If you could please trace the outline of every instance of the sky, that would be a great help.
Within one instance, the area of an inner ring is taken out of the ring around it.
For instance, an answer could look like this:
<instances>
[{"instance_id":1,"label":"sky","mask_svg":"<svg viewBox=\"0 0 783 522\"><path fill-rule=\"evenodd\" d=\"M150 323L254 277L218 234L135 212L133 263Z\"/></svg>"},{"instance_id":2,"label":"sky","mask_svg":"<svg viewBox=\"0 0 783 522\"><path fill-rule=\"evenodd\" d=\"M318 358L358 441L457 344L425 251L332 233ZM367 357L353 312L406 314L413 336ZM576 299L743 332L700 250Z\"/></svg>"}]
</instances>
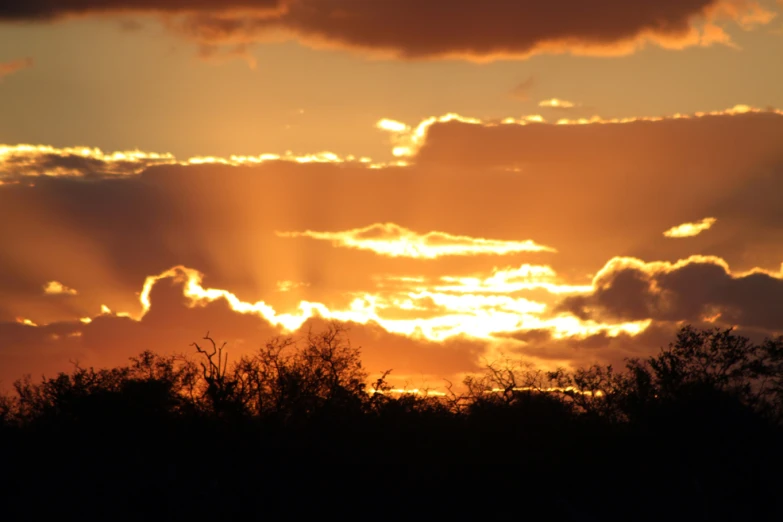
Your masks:
<instances>
[{"instance_id":1,"label":"sky","mask_svg":"<svg viewBox=\"0 0 783 522\"><path fill-rule=\"evenodd\" d=\"M227 342L232 358L253 351L275 336L300 337L332 320L344 324L372 376L388 368L400 386L437 388L501 359L548 368L612 364L658 352L682 325L731 328L756 339L783 334L783 133L783 2L775 0L519 0L78 0L0 0L0 388L25 374L51 375L74 365L118 365L144 350L183 354L206 333Z\"/></svg>"}]
</instances>

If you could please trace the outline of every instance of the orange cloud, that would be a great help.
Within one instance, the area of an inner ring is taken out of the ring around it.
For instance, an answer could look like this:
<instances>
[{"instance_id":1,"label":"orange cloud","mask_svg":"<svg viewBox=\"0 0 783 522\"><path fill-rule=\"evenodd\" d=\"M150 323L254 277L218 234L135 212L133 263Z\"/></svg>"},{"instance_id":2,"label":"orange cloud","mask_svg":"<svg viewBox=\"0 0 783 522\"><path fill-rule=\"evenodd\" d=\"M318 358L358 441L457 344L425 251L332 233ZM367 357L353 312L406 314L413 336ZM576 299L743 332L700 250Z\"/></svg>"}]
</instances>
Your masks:
<instances>
[{"instance_id":1,"label":"orange cloud","mask_svg":"<svg viewBox=\"0 0 783 522\"><path fill-rule=\"evenodd\" d=\"M253 156L245 155L232 155L228 157L198 156L180 160L169 153L146 152L137 150L106 152L94 147L79 146L59 148L47 145L20 144L14 145L0 144L0 186L18 183L22 178L39 177L76 177L81 178L114 177L139 174L150 167L166 165L208 165L249 166L275 162L286 162L302 164L352 164L376 169L393 166L406 166L410 158L417 158L419 151L427 142L430 129L450 123L462 123L484 128L524 126L535 124L549 123L540 115L530 115L519 118L508 117L501 120L487 120L452 113L426 118L414 126L388 118L380 119L375 127L392 134L393 156L407 159L388 162L377 162L366 156L349 155L343 156L327 151L305 154L295 154L289 151L284 154L264 153ZM783 116L783 109L761 109L741 104L729 109L689 114L676 114L669 116L637 116L607 119L596 116L590 118L560 119L553 123L559 125L627 124L637 122L657 122L698 119L713 116L735 116L747 114L766 114ZM550 105L571 103L553 99L546 102Z\"/></svg>"},{"instance_id":2,"label":"orange cloud","mask_svg":"<svg viewBox=\"0 0 783 522\"><path fill-rule=\"evenodd\" d=\"M373 369L390 359L411 371L463 371L478 350L506 349L553 362L611 360L657 348L672 337L652 335L672 323L688 319L759 328L775 327L777 267L783 257L780 208L783 120L779 112L741 109L710 115L575 125L482 121L474 123L462 117L430 124L408 166L370 170L367 163L270 161L235 166L228 160L195 164L167 158L133 176L98 176L86 183L83 176L42 177L0 188L0 239L6 250L0 261L1 366L20 370L25 359L35 373L50 361L76 359L87 346L92 358L115 353L133 355L139 346L182 350L208 327L253 344L277 333L291 333L325 317L351 322L377 351ZM363 238L390 240L412 230L417 241L429 231L447 231L469 238L517 239L534 235L537 244L558 246L558 255L524 252L495 255L446 255L430 258L367 254L374 250L332 247L332 240L294 240L276 235L274 231L352 231L357 223L405 223L390 236L381 227ZM717 262L694 262L673 270L649 271L620 266L595 280L592 275L617 255L674 262L692 255L693 242L667 240L660 231L692 219L694 215L719 216L722 224L700 238L699 249L734 267L732 272ZM42 282L63 281L80 292L65 299L44 295ZM636 315L616 315L616 302ZM14 167L7 163L0 171L13 177ZM16 322L16 317L38 324L38 328ZM756 265L769 271L743 272ZM557 309L560 299L573 306ZM80 167L91 173L92 160ZM103 303L110 312L97 315Z\"/></svg>"},{"instance_id":3,"label":"orange cloud","mask_svg":"<svg viewBox=\"0 0 783 522\"><path fill-rule=\"evenodd\" d=\"M488 254L493 255L502 255L523 252L557 252L553 248L536 244L533 240L515 241L477 238L434 231L424 234L420 234L392 223L370 225L362 228L336 232L318 232L309 230L302 232L277 232L278 236L291 238L306 237L318 240L332 241L332 245L362 250L368 250L384 256L432 259L443 256L459 256Z\"/></svg>"},{"instance_id":4,"label":"orange cloud","mask_svg":"<svg viewBox=\"0 0 783 522\"><path fill-rule=\"evenodd\" d=\"M224 302L233 313L260 317L270 324L289 332L299 330L309 319L320 318L364 325L375 324L387 332L435 342L461 337L494 342L501 333L522 329L538 329L550 331L553 339L577 335L592 335L603 332L610 336L639 333L649 325L649 320L601 322L553 313L548 305L519 295L521 291L543 289L553 295L587 293L591 287L563 284L549 267L525 265L518 268L496 269L493 275L484 279L477 279L442 276L439 281L429 283L418 278L397 278L398 286L385 290L381 284L375 291L356 292L346 307L328 306L324 303L302 300L285 312L265 301L247 302L229 290L204 287L204 274L183 266L174 267L157 275L147 277L139 297L142 306L141 321L152 308L152 295L157 287L167 281L172 281L182 288L182 294L191 308L217 302ZM107 307L103 313L110 313Z\"/></svg>"},{"instance_id":5,"label":"orange cloud","mask_svg":"<svg viewBox=\"0 0 783 522\"><path fill-rule=\"evenodd\" d=\"M776 15L754 0L593 0L588 9L582 0L567 0L515 2L504 0L451 0L448 9L442 9L441 0L395 0L373 1L339 0L164 0L86 0L77 4L42 0L0 3L0 20L46 20L78 16L132 13L164 14L166 25L196 41L204 48L223 46L240 49L251 43L294 38L312 47L345 48L370 52L378 56L406 59L456 58L480 61L526 57L539 53L563 53L608 55L629 54L649 43L671 49L731 42L723 27L727 21L745 28L768 23Z\"/></svg>"},{"instance_id":6,"label":"orange cloud","mask_svg":"<svg viewBox=\"0 0 783 522\"><path fill-rule=\"evenodd\" d=\"M315 47L336 47L366 50L382 56L408 59L459 58L482 61L504 58L524 58L537 53L563 53L610 55L627 54L649 43L672 49L726 42L725 33L719 37L703 28L723 28L717 24L730 20L744 27L770 22L775 15L756 2L747 0L662 0L635 2L604 0L591 2L589 16L580 0L560 0L553 2L509 2L505 0L460 0L450 3L448 11L440 9L439 0L399 0L380 2L357 2L349 0L300 0L290 2L280 18L268 20L237 20L218 17L187 26L192 36L258 40L274 30L284 31Z\"/></svg>"},{"instance_id":7,"label":"orange cloud","mask_svg":"<svg viewBox=\"0 0 783 522\"><path fill-rule=\"evenodd\" d=\"M680 238L693 237L711 228L717 221L717 219L712 217L708 217L696 222L685 223L671 228L662 233L665 237L674 238Z\"/></svg>"},{"instance_id":8,"label":"orange cloud","mask_svg":"<svg viewBox=\"0 0 783 522\"><path fill-rule=\"evenodd\" d=\"M5 77L20 71L24 69L32 67L34 63L32 58L26 58L8 62L0 63L0 80Z\"/></svg>"},{"instance_id":9,"label":"orange cloud","mask_svg":"<svg viewBox=\"0 0 783 522\"><path fill-rule=\"evenodd\" d=\"M602 331L611 336L623 333L640 333L649 322L604 323L548 314L546 305L513 294L521 289L512 283L520 278L539 279L545 276L550 282L545 285L557 286L551 268L526 266L502 271L485 280L485 286L471 287L470 282L447 277L441 278L445 282L459 281L459 286L422 285L420 281L411 281L410 287L394 292L361 293L345 308L331 308L322 303L301 300L293 312L281 311L264 301L247 302L229 290L205 287L203 273L178 265L157 275L147 277L138 298L142 306L142 313L135 317L125 312L115 312L105 305L101 305L99 315L78 319L81 324L88 325L105 316L145 321L154 308L154 294L170 283L180 292L182 306L190 308L204 308L213 303L222 303L231 314L256 317L284 332L295 332L312 319L334 320L362 325L375 324L390 333L435 342L461 337L493 341L496 335L522 328L548 330L554 339L576 335L592 335ZM557 293L583 290L565 285ZM507 286L493 284L502 278L512 284ZM32 326L37 325L28 319L20 322ZM410 316L404 311L414 311Z\"/></svg>"},{"instance_id":10,"label":"orange cloud","mask_svg":"<svg viewBox=\"0 0 783 522\"><path fill-rule=\"evenodd\" d=\"M590 118L580 118L574 119L562 118L554 122L549 122L541 115L534 114L517 118L509 117L499 120L488 120L451 113L440 116L433 116L425 119L415 126L410 126L404 123L389 119L378 120L376 128L392 133L393 155L400 157L414 157L427 142L428 133L432 127L451 122L456 122L484 127L511 126L526 126L532 124L550 123L559 125L627 124L637 122L660 122L672 120L686 120L703 118L711 116L732 116L746 114L771 114L783 116L783 109L762 109L742 104L727 109L687 114L678 113L667 116L634 116L619 118L603 118L597 115ZM541 101L548 108L572 108L577 107L570 102L557 99Z\"/></svg>"}]
</instances>

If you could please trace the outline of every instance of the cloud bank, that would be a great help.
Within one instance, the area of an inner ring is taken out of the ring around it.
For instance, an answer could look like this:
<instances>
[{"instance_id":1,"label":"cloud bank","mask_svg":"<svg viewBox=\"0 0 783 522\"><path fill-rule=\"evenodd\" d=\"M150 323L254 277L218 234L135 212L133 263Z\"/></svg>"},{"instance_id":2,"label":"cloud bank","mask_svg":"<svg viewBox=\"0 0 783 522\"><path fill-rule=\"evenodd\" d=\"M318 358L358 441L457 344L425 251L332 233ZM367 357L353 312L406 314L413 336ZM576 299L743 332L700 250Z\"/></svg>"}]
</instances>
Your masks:
<instances>
[{"instance_id":1,"label":"cloud bank","mask_svg":"<svg viewBox=\"0 0 783 522\"><path fill-rule=\"evenodd\" d=\"M745 28L770 22L775 15L754 0L596 0L587 4L580 0L562 0L515 2L504 0L452 0L445 10L441 0L395 0L373 1L343 0L130 0L85 0L65 3L46 0L3 0L0 4L0 20L48 20L77 16L134 13L184 15L165 18L170 28L205 45L242 45L292 36L310 47L337 47L364 51L383 56L404 59L460 58L483 61L501 58L522 58L541 52L570 52L580 54L627 54L649 43L669 48L731 42L723 23L732 22Z\"/></svg>"},{"instance_id":2,"label":"cloud bank","mask_svg":"<svg viewBox=\"0 0 783 522\"><path fill-rule=\"evenodd\" d=\"M0 240L5 248L0 260L0 359L4 380L32 371L68 368L68 359L114 364L144 348L181 350L209 329L250 350L272 335L297 333L315 321L331 318L355 325L351 337L372 351L372 368L458 377L500 350L553 365L599 361L621 362L624 356L643 355L667 343L681 320L774 334L783 327L774 304L780 302L783 220L778 194L783 193L783 114L742 110L710 115L578 125L488 122L458 118L429 120L405 166L331 160L323 162L214 160L191 163L165 157L148 166L134 162L121 174L89 175L102 170L90 162L75 163L64 175L51 175L40 149L14 149L14 159L2 164ZM690 223L695 216L719 216L721 224L686 241L673 241L661 234L675 223ZM528 251L525 237L556 248L557 252ZM516 248L499 255L476 255L498 246ZM419 127L386 124L406 135ZM86 157L109 164L104 155L91 152ZM439 255L454 248L471 255ZM303 237L279 237L277 231L288 231ZM56 161L71 160L55 150Z\"/></svg>"},{"instance_id":3,"label":"cloud bank","mask_svg":"<svg viewBox=\"0 0 783 522\"><path fill-rule=\"evenodd\" d=\"M594 290L591 294L567 297L560 306L581 318L624 320L652 319L661 321L716 322L725 325L761 328L774 331L783 331L783 318L779 306L783 299L783 273L755 270L746 273L734 274L724 260L713 256L693 256L675 263L663 262L646 262L632 258L614 258L596 276L593 282Z\"/></svg>"}]
</instances>

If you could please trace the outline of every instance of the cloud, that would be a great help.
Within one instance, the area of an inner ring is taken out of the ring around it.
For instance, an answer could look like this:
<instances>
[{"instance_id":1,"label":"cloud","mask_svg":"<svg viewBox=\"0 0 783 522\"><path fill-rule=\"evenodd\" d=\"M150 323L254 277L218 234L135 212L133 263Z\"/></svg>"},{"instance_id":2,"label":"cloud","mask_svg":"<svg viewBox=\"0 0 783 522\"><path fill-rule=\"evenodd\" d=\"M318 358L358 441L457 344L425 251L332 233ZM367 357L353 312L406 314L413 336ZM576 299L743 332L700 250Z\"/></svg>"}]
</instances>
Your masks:
<instances>
[{"instance_id":1,"label":"cloud","mask_svg":"<svg viewBox=\"0 0 783 522\"><path fill-rule=\"evenodd\" d=\"M783 192L783 114L744 108L697 117L641 118L576 125L433 118L403 166L332 160L317 162L220 159L197 162L167 158L146 167L134 164L121 175L100 175L91 161L72 166L68 175L25 177L22 160L3 164L3 176L20 182L0 185L0 244L0 321L14 347L0 347L0 357L16 377L23 367L35 370L68 358L101 361L138 352L140 346L181 350L210 328L253 346L289 326L296 332L324 316L347 322L373 342L373 368L406 368L406 372L470 371L478 354L504 348L554 363L620 356L659 347L645 341L636 352L632 342L649 331L689 319L767 329L775 326L774 290L783 253L783 216L777 195ZM374 254L372 250L341 247L341 240L393 242L411 237L416 248L446 245L472 248L478 238L513 243L529 237L558 249L557 253L518 251L499 255L441 255L432 259ZM677 269L611 270L636 276L601 276L623 305L618 313L592 279L613 258L660 260ZM674 223L686 223L695 216L719 216L722 225L687 241L672 241L661 234ZM79 294L55 297L41 291L45 281L65 282ZM280 237L277 230L349 235L320 240ZM527 331L545 331L551 341L523 345ZM697 251L713 260L674 267ZM154 276L146 306L139 300L149 276ZM401 123L395 136L416 133L417 126ZM24 326L16 318L27 319L39 327ZM396 225L358 228L369 223ZM37 148L28 153L41 161ZM115 313L100 313L103 304Z\"/></svg>"},{"instance_id":2,"label":"cloud","mask_svg":"<svg viewBox=\"0 0 783 522\"><path fill-rule=\"evenodd\" d=\"M49 281L44 287L44 293L48 295L76 295L79 293L74 289L70 288L57 281Z\"/></svg>"},{"instance_id":3,"label":"cloud","mask_svg":"<svg viewBox=\"0 0 783 522\"><path fill-rule=\"evenodd\" d=\"M717 221L717 219L712 217L708 217L696 222L692 222L686 223L670 228L663 233L664 236L670 238L683 238L696 236L705 231L710 229Z\"/></svg>"},{"instance_id":4,"label":"cloud","mask_svg":"<svg viewBox=\"0 0 783 522\"><path fill-rule=\"evenodd\" d=\"M168 153L148 152L137 150L106 152L98 148L85 146L63 147L44 145L19 144L15 145L0 144L0 185L17 183L27 178L44 177L73 177L88 179L137 175L152 166L169 165L219 165L244 166L275 162L342 164L359 164L376 168L386 166L408 164L406 159L389 163L374 162L370 157L350 155L341 156L328 151L297 155L289 151L284 154L265 153L254 156L198 157L179 159ZM443 124L454 122L474 125L482 129L492 129L500 123L507 127L523 127L532 123L545 123L544 117L533 115L519 119L507 118L499 121L484 121L477 118L450 113L440 116L429 117L414 126L388 118L381 119L376 124L377 128L392 134L393 154L400 158L417 157L420 148L427 142L430 129L434 127L443 128ZM669 120L697 119L712 116L729 116L747 114L758 114L783 115L783 111L772 109L766 111L744 105L739 105L731 109L686 115L678 114L671 117L635 117L611 119L603 119L597 116L590 119L562 119L557 121L557 125L624 124L639 122L661 122Z\"/></svg>"},{"instance_id":5,"label":"cloud","mask_svg":"<svg viewBox=\"0 0 783 522\"><path fill-rule=\"evenodd\" d=\"M16 73L22 70L32 67L34 64L33 58L26 58L7 62L0 62L0 81L5 77Z\"/></svg>"},{"instance_id":6,"label":"cloud","mask_svg":"<svg viewBox=\"0 0 783 522\"><path fill-rule=\"evenodd\" d=\"M529 76L526 80L523 81L518 84L511 90L509 94L514 98L521 101L525 101L529 100L531 91L536 86L536 81L533 76Z\"/></svg>"},{"instance_id":7,"label":"cloud","mask_svg":"<svg viewBox=\"0 0 783 522\"><path fill-rule=\"evenodd\" d=\"M395 133L399 133L409 131L410 129L406 124L390 119L385 118L378 121L376 125L378 129Z\"/></svg>"},{"instance_id":8,"label":"cloud","mask_svg":"<svg viewBox=\"0 0 783 522\"><path fill-rule=\"evenodd\" d=\"M74 147L58 148L42 145L0 145L0 181L18 181L27 177L50 176L67 176L89 178L119 176L137 174L149 166L161 164L170 164L176 161L170 154L162 154L133 151L106 153L97 148L85 147Z\"/></svg>"},{"instance_id":9,"label":"cloud","mask_svg":"<svg viewBox=\"0 0 783 522\"><path fill-rule=\"evenodd\" d=\"M605 331L557 338L548 330L525 330L506 334L519 343L513 348L513 352L531 360L539 367L585 367L595 364L612 364L616 368L622 368L627 358L644 357L656 353L674 339L679 328L677 324L661 322L653 323L641 332L622 332L612 335Z\"/></svg>"},{"instance_id":10,"label":"cloud","mask_svg":"<svg viewBox=\"0 0 783 522\"><path fill-rule=\"evenodd\" d=\"M366 227L337 232L318 232L309 230L302 232L277 232L278 236L291 238L306 237L318 240L331 241L334 245L362 250L368 250L384 256L432 259L443 256L488 255L502 255L523 252L556 252L553 248L536 244L533 240L518 241L489 239L450 234L445 232L432 231L424 234L420 234L392 223L377 223Z\"/></svg>"},{"instance_id":11,"label":"cloud","mask_svg":"<svg viewBox=\"0 0 783 522\"><path fill-rule=\"evenodd\" d=\"M46 20L79 16L131 13L163 13L168 27L206 46L228 46L234 48L257 42L294 38L312 47L347 48L400 59L458 58L482 61L504 58L524 58L537 53L628 54L649 43L672 49L731 42L723 26L729 20L745 28L769 22L775 15L754 0L644 0L633 2L618 0L595 0L588 7L580 0L512 2L507 0L456 0L449 3L449 10L442 9L441 0L397 0L375 1L338 0L230 0L225 2L214 0L86 0L75 4L45 0L7 0L0 3L0 20Z\"/></svg>"},{"instance_id":12,"label":"cloud","mask_svg":"<svg viewBox=\"0 0 783 522\"><path fill-rule=\"evenodd\" d=\"M783 301L783 272L775 273L756 269L745 273L732 273L724 259L713 256L692 256L674 263L666 262L646 262L632 258L615 258L608 262L593 280L593 293L565 298L559 307L583 318L621 320L634 320L651 319L661 321L709 322L725 325L764 329L776 332L783 332L783 317L780 313L779 303Z\"/></svg>"},{"instance_id":13,"label":"cloud","mask_svg":"<svg viewBox=\"0 0 783 522\"><path fill-rule=\"evenodd\" d=\"M596 110L594 107L585 105L581 103L557 98L552 98L543 100L538 103L538 106L553 112L558 112L568 114L572 116L579 114L595 114ZM575 119L560 118L557 123L564 124L577 124L585 122L584 118ZM589 121L598 122L603 121L599 116L594 116Z\"/></svg>"},{"instance_id":14,"label":"cloud","mask_svg":"<svg viewBox=\"0 0 783 522\"><path fill-rule=\"evenodd\" d=\"M248 12L262 13L279 10L284 0L121 0L86 0L63 2L52 0L0 0L0 20L49 20L66 17L113 14L138 13L181 13L216 12L237 13Z\"/></svg>"},{"instance_id":15,"label":"cloud","mask_svg":"<svg viewBox=\"0 0 783 522\"><path fill-rule=\"evenodd\" d=\"M728 37L720 24L729 19L745 26L770 22L774 14L762 8L757 2L742 0L662 0L630 3L617 0L603 0L591 2L588 13L580 0L558 0L554 2L523 2L463 0L451 2L448 10L441 9L439 0L400 0L380 2L358 2L351 0L299 0L290 2L277 18L244 19L222 16L203 17L190 21L181 28L193 38L217 41L256 41L270 36L271 31L283 31L314 47L337 47L363 50L384 56L406 59L461 58L483 61L501 58L522 58L541 52L571 52L577 54L627 54L648 43L674 48L727 42Z\"/></svg>"},{"instance_id":16,"label":"cloud","mask_svg":"<svg viewBox=\"0 0 783 522\"><path fill-rule=\"evenodd\" d=\"M195 305L188 296L188 280L181 277L184 272L177 271L155 280L147 289L148 306L143 316L136 319L106 310L86 320L62 321L37 325L30 321L0 322L0 336L4 341L0 356L0 389L7 388L10 383L28 373L50 375L73 368L71 361L77 361L83 366L102 366L122 364L145 349L164 354L194 354L189 343L200 338L208 328L219 341L227 341L230 360L235 361L242 355L255 351L271 338L279 336L304 337L311 328L317 330L324 327L325 319L317 316L309 317L290 332L272 325L259 314L237 312L225 296L214 296ZM424 376L459 378L460 374L477 370L480 358L486 348L487 342L457 337L441 342L391 333L375 323L342 322L348 328L351 344L361 347L363 363L372 376L386 369L394 369L392 382L403 385L399 379L420 379Z\"/></svg>"},{"instance_id":17,"label":"cloud","mask_svg":"<svg viewBox=\"0 0 783 522\"><path fill-rule=\"evenodd\" d=\"M298 163L333 163L354 162L370 164L373 160L365 157L359 158L352 156L343 157L327 151L312 154L298 155L288 152L282 155L269 153L256 156L204 157L194 157L183 160L179 160L169 153L144 152L139 150L106 152L94 147L66 147L58 148L46 145L19 144L15 145L0 144L0 184L18 182L27 178L44 177L72 177L89 179L137 175L149 167L161 165L193 165L218 164L239 166L244 165L255 165L271 161L288 161Z\"/></svg>"},{"instance_id":18,"label":"cloud","mask_svg":"<svg viewBox=\"0 0 783 522\"><path fill-rule=\"evenodd\" d=\"M576 104L567 100L563 100L556 98L540 101L538 105L539 107L561 109L567 110L578 106Z\"/></svg>"},{"instance_id":19,"label":"cloud","mask_svg":"<svg viewBox=\"0 0 783 522\"><path fill-rule=\"evenodd\" d=\"M767 114L783 116L783 110L771 109L766 110L740 104L728 109L690 114L677 114L670 116L636 116L606 119L596 115L590 118L580 118L574 119L562 118L550 123L542 115L533 114L519 118L508 117L498 120L488 120L452 113L427 118L414 126L388 119L379 120L376 124L377 128L391 133L394 146L393 154L398 157L418 157L420 149L426 144L432 146L428 134L432 128L460 128L465 132L469 127L457 124L467 124L479 133L493 133L498 134L502 131L493 130L502 126L505 132L524 133L520 128L533 124L549 123L566 126L607 125L628 124L642 122L663 122L679 120L695 120L717 116L733 116L747 114ZM464 159L459 153L453 156Z\"/></svg>"}]
</instances>

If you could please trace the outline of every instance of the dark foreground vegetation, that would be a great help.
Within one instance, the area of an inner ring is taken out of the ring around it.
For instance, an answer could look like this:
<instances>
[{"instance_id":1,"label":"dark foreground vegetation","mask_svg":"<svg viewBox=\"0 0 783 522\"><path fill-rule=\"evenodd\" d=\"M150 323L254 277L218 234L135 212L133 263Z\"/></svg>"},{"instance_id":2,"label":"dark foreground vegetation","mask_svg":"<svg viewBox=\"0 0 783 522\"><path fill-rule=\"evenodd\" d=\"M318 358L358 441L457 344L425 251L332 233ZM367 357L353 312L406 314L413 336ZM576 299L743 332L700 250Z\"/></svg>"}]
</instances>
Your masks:
<instances>
[{"instance_id":1,"label":"dark foreground vegetation","mask_svg":"<svg viewBox=\"0 0 783 522\"><path fill-rule=\"evenodd\" d=\"M390 393L384 378L369 387L358 349L352 348L337 325L297 342L275 339L252 355L233 362L208 337L194 346L195 359L142 353L127 366L105 370L81 369L37 382L19 380L13 394L0 399L0 520L279 520L315 516L326 519L611 521L615 520L783 520L783 437L783 337L756 344L730 331L684 328L669 348L646 360L630 360L622 371L596 366L572 372L546 372L490 364L482 376L466 380L464 393L435 397Z\"/></svg>"}]
</instances>

